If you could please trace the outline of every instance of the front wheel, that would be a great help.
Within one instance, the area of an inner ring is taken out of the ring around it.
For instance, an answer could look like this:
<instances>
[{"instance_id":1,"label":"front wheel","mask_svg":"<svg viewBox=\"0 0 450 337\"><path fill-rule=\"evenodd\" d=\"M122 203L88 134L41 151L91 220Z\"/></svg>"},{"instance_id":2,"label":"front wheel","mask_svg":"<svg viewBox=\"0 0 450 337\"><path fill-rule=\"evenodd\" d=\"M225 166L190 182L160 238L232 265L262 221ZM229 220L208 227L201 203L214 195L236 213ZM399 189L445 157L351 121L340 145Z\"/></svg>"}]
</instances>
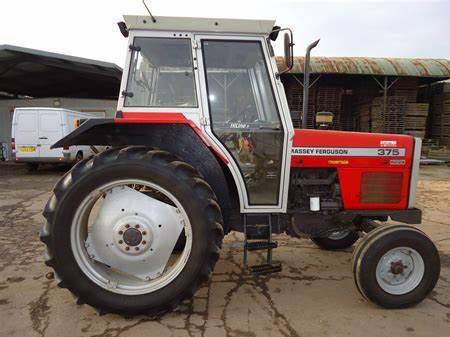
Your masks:
<instances>
[{"instance_id":1,"label":"front wheel","mask_svg":"<svg viewBox=\"0 0 450 337\"><path fill-rule=\"evenodd\" d=\"M343 249L350 247L359 239L358 233L350 229L346 229L338 231L333 232L327 237L322 237L312 238L311 240L322 249L330 250L334 250Z\"/></svg>"},{"instance_id":2,"label":"front wheel","mask_svg":"<svg viewBox=\"0 0 450 337\"><path fill-rule=\"evenodd\" d=\"M440 271L440 260L438 251L432 241L421 231L413 227L402 225L384 226L376 229L369 233L360 244L355 251L353 259L353 272L356 286L362 295L367 299L385 308L403 308L412 306L422 301L433 289L439 277Z\"/></svg>"},{"instance_id":3,"label":"front wheel","mask_svg":"<svg viewBox=\"0 0 450 337\"><path fill-rule=\"evenodd\" d=\"M202 282L208 279L218 258L223 236L221 213L215 195L208 184L200 177L195 169L166 152L139 147L109 150L79 163L58 182L44 212L48 222L41 232L41 240L47 245L46 264L54 268L59 286L69 289L78 299L78 303L87 303L104 312L114 312L127 315L142 313L159 314L175 308L182 300L192 297ZM185 236L182 249L173 249L181 235Z\"/></svg>"}]
</instances>

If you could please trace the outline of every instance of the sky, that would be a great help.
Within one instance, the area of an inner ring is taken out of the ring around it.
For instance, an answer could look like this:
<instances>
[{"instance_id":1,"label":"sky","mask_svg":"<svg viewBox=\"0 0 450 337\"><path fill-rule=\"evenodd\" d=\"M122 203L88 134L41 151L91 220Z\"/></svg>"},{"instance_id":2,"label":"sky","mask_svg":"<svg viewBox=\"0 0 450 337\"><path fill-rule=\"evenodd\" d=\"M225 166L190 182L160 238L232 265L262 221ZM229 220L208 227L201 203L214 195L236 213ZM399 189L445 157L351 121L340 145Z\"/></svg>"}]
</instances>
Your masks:
<instances>
[{"instance_id":1,"label":"sky","mask_svg":"<svg viewBox=\"0 0 450 337\"><path fill-rule=\"evenodd\" d=\"M312 55L323 56L411 57L430 58L450 58L450 0L440 1L435 0L409 1L402 0L356 1L314 1L292 0L288 1L218 0L152 0L147 2L155 16L182 16L223 17L257 19L275 19L279 26L293 28L295 44L294 55L303 55L308 44L318 38L322 39ZM2 7L0 15L0 44L8 44L112 62L123 68L127 42L120 33L116 24L124 14L147 15L141 0L0 0Z\"/></svg>"}]
</instances>

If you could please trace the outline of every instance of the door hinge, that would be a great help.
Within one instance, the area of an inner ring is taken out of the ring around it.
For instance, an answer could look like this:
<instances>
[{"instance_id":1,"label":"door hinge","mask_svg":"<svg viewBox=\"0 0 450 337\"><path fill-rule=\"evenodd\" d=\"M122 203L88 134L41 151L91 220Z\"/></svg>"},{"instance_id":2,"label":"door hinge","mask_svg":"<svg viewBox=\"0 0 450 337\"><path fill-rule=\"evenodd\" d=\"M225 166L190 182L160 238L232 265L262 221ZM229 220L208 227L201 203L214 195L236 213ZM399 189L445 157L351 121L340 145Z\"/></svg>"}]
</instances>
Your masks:
<instances>
[{"instance_id":1,"label":"door hinge","mask_svg":"<svg viewBox=\"0 0 450 337\"><path fill-rule=\"evenodd\" d=\"M198 43L195 39L193 42L193 49L198 49L199 48Z\"/></svg>"}]
</instances>

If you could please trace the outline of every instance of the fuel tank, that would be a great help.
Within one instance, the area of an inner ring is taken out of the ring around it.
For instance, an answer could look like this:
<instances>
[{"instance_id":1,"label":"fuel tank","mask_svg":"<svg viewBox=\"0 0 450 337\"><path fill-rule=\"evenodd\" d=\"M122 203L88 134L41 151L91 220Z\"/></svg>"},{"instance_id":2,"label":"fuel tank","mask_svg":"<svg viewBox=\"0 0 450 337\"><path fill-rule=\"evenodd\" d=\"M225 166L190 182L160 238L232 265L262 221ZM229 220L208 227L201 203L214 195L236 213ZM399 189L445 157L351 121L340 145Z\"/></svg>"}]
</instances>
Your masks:
<instances>
[{"instance_id":1,"label":"fuel tank","mask_svg":"<svg viewBox=\"0 0 450 337\"><path fill-rule=\"evenodd\" d=\"M324 130L296 129L293 141L291 163L292 168L336 168L339 180L343 202L345 209L404 209L410 207L409 199L414 197L416 186L416 179L411 179L413 163L420 160L420 151L414 151L415 146L420 148L420 139L416 140L411 136L403 135L364 133ZM414 159L415 152L419 158Z\"/></svg>"}]
</instances>

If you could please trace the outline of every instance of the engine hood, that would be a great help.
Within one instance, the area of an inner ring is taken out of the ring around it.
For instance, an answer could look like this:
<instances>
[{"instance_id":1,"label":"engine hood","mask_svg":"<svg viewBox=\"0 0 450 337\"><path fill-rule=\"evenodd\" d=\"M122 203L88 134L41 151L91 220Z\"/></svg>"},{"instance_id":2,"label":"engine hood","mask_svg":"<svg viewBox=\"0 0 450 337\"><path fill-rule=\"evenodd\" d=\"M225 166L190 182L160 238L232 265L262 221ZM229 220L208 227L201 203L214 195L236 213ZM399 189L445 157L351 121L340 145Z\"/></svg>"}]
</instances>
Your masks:
<instances>
[{"instance_id":1,"label":"engine hood","mask_svg":"<svg viewBox=\"0 0 450 337\"><path fill-rule=\"evenodd\" d=\"M408 135L387 134L367 133L352 132L342 131L324 130L296 129L295 132L293 142L293 147L328 147L333 148L337 147L354 148L404 148L409 155L411 154L414 138Z\"/></svg>"}]
</instances>

